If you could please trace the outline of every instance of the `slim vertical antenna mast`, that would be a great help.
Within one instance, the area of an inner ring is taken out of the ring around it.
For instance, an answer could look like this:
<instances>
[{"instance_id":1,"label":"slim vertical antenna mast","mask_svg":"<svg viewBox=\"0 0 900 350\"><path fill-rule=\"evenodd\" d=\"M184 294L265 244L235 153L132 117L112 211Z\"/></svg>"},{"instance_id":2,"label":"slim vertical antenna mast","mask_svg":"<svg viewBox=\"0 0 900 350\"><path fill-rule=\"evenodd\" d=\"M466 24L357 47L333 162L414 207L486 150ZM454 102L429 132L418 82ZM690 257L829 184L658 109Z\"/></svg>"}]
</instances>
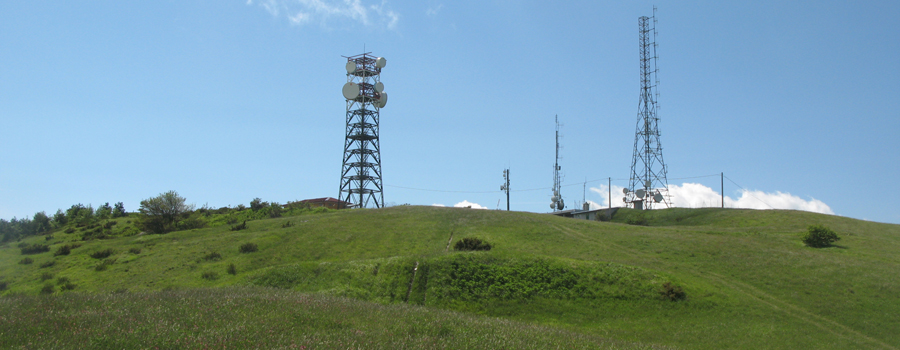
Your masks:
<instances>
[{"instance_id":1,"label":"slim vertical antenna mast","mask_svg":"<svg viewBox=\"0 0 900 350\"><path fill-rule=\"evenodd\" d=\"M379 132L380 126L380 110L386 105L387 95L380 80L380 73L386 62L385 58L372 56L371 53L366 52L359 55L346 57L347 82L341 90L346 100L346 130L340 190L340 199L357 208L370 207L380 208L384 205Z\"/></svg>"},{"instance_id":2,"label":"slim vertical antenna mast","mask_svg":"<svg viewBox=\"0 0 900 350\"><path fill-rule=\"evenodd\" d=\"M651 209L655 203L663 203L666 207L670 207L670 201L666 176L667 168L663 158L658 125L657 105L658 93L657 87L658 83L656 29L655 6L653 12L653 17L639 16L639 30L640 72L641 89L636 127L634 148L629 187L625 189L625 202L635 209Z\"/></svg>"},{"instance_id":3,"label":"slim vertical antenna mast","mask_svg":"<svg viewBox=\"0 0 900 350\"><path fill-rule=\"evenodd\" d=\"M555 130L556 141L554 170L553 171L554 182L552 190L551 204L550 206L553 211L563 210L565 206L563 199L560 193L561 183L560 177L559 154L560 145L559 142L559 133L560 125L558 121L558 116L555 116L556 132Z\"/></svg>"}]
</instances>

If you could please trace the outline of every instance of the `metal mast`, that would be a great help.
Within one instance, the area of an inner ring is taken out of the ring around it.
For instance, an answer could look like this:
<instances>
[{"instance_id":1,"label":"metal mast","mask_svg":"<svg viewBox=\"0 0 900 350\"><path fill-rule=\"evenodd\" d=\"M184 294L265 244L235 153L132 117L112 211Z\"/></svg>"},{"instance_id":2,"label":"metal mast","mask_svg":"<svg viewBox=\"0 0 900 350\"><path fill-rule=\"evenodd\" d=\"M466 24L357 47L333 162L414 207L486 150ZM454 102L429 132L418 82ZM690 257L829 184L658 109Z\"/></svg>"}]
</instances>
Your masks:
<instances>
[{"instance_id":1,"label":"metal mast","mask_svg":"<svg viewBox=\"0 0 900 350\"><path fill-rule=\"evenodd\" d=\"M657 88L658 82L656 30L655 6L652 17L639 16L640 66L641 88L637 118L634 148L629 187L625 189L625 196L624 201L636 209L651 209L654 203L663 203L666 207L670 206L666 174L667 170L663 157L658 126L657 105L658 93Z\"/></svg>"},{"instance_id":2,"label":"metal mast","mask_svg":"<svg viewBox=\"0 0 900 350\"><path fill-rule=\"evenodd\" d=\"M384 205L379 134L380 109L384 107L387 101L387 95L384 91L384 86L380 81L380 73L386 62L385 58L372 56L370 52L346 58L347 82L341 90L346 100L346 132L340 190L340 199L357 208L370 207L380 208Z\"/></svg>"},{"instance_id":3,"label":"metal mast","mask_svg":"<svg viewBox=\"0 0 900 350\"><path fill-rule=\"evenodd\" d=\"M555 116L556 131L555 134L556 138L555 161L553 173L554 182L552 190L552 194L550 207L554 211L563 210L565 206L563 199L560 193L561 181L560 177L559 154L560 147L559 140L559 131L560 125L558 121L558 116Z\"/></svg>"}]
</instances>

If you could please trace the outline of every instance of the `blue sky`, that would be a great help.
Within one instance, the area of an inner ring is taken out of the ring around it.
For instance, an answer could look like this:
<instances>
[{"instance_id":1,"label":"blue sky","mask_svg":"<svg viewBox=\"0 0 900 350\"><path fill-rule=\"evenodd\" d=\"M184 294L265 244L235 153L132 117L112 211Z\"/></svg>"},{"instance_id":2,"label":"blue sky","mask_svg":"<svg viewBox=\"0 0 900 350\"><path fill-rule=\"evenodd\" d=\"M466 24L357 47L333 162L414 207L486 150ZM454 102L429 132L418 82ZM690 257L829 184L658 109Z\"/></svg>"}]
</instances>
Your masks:
<instances>
[{"instance_id":1,"label":"blue sky","mask_svg":"<svg viewBox=\"0 0 900 350\"><path fill-rule=\"evenodd\" d=\"M553 3L530 1L474 1L187 0L181 1L3 1L0 6L0 218L24 217L77 204L124 203L127 210L136 210L141 200L174 189L194 204L216 207L249 203L255 197L277 202L338 195L344 132L344 57L369 51L388 60L381 77L391 98L381 115L381 140L386 203L451 206L465 202L493 209L507 206L500 190L503 168L511 168L512 210L548 212L554 154L554 114L562 121L563 195L570 207L584 200L605 206L608 176L615 191L626 185L631 161L639 91L638 20L657 6L661 142L676 203L685 206L719 205L720 178L716 175L724 171L726 206L796 208L883 222L900 223L900 209L892 189L898 175L900 46L900 3L893 1L750 2L594 1ZM613 205L621 205L621 197L613 193Z\"/></svg>"}]
</instances>

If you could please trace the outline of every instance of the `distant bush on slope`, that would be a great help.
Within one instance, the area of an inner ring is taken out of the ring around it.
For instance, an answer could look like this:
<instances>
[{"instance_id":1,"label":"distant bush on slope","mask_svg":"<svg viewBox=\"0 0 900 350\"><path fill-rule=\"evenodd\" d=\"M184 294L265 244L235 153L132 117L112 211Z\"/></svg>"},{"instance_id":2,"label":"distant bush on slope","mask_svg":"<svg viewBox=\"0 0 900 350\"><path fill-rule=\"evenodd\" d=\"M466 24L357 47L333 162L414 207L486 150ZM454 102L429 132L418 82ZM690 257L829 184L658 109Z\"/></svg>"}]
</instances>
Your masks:
<instances>
[{"instance_id":1,"label":"distant bush on slope","mask_svg":"<svg viewBox=\"0 0 900 350\"><path fill-rule=\"evenodd\" d=\"M834 231L822 225L809 225L807 232L803 237L803 242L808 246L816 248L830 246L834 242L840 239Z\"/></svg>"},{"instance_id":2,"label":"distant bush on slope","mask_svg":"<svg viewBox=\"0 0 900 350\"><path fill-rule=\"evenodd\" d=\"M460 251L489 251L492 247L489 243L478 238L471 237L467 237L460 240L454 245L454 249Z\"/></svg>"}]
</instances>

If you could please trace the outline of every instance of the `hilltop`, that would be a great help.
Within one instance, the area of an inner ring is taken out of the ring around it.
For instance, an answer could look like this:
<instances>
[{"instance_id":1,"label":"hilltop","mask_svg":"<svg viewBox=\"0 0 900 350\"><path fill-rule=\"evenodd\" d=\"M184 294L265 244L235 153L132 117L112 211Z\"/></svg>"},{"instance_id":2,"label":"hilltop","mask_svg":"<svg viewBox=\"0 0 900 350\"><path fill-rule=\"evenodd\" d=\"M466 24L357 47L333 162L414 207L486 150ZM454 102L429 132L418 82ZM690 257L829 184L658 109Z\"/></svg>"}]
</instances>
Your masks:
<instances>
[{"instance_id":1,"label":"hilltop","mask_svg":"<svg viewBox=\"0 0 900 350\"><path fill-rule=\"evenodd\" d=\"M403 206L372 210L330 211L246 222L248 229L233 231L229 225L180 231L162 235L129 233L105 239L83 240L81 231L66 234L63 230L0 245L0 280L6 284L4 307L40 302L32 297L51 284L57 298L100 295L162 296L199 290L241 291L271 288L372 302L388 308L421 305L422 311L443 309L537 325L585 337L587 344L610 340L609 347L758 348L900 348L900 288L896 272L900 270L900 226L797 211L720 209L669 209L644 212L622 209L608 222L575 220L543 214L429 207ZM803 246L799 237L812 224L828 225L842 237L837 246L816 249ZM494 246L489 252L454 252L451 244L464 237L479 237ZM47 244L49 251L22 256L20 245ZM680 288L687 297L674 301L662 296L666 286ZM62 246L78 245L67 255L53 256ZM126 230L132 217L111 219ZM241 253L242 245L254 244L257 251ZM26 257L33 259L32 264L19 264ZM109 252L108 256L93 258L99 252Z\"/></svg>"}]
</instances>

